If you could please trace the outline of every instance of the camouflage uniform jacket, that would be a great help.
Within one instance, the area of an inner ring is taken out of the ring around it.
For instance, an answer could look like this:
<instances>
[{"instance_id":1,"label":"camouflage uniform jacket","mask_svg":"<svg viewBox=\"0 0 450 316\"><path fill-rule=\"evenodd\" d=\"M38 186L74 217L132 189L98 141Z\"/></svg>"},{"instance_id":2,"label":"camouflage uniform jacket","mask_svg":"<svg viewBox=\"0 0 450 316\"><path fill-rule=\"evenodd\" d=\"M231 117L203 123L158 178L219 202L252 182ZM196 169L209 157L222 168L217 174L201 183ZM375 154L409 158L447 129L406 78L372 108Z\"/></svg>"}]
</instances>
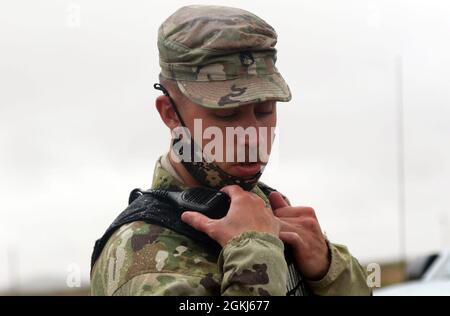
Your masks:
<instances>
[{"instance_id":1,"label":"camouflage uniform jacket","mask_svg":"<svg viewBox=\"0 0 450 316\"><path fill-rule=\"evenodd\" d=\"M136 221L122 226L110 237L91 272L91 295L218 295L229 296L258 295L286 295L287 265L284 256L284 246L280 239L271 234L252 231L246 232L228 242L218 256L208 252L206 248L184 236L165 228L140 221ZM307 281L310 288L316 295L367 295L372 293L366 284L366 275L356 259L352 257L345 246L329 243L331 257L331 264L328 272L320 281ZM166 156L159 159L156 165L153 179L152 188L170 189L182 189L186 188L169 164L162 165L162 161L167 161ZM253 191L270 206L267 196L256 186Z\"/></svg>"}]
</instances>

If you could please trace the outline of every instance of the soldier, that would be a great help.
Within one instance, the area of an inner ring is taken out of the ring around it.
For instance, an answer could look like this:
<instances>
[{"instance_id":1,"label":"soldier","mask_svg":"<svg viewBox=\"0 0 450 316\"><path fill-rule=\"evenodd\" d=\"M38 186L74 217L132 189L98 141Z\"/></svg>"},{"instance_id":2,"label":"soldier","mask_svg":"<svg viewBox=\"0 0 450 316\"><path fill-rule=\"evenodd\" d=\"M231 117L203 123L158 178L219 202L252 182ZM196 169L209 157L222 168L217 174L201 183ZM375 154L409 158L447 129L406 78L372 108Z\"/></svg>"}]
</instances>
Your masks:
<instances>
[{"instance_id":1,"label":"soldier","mask_svg":"<svg viewBox=\"0 0 450 316\"><path fill-rule=\"evenodd\" d=\"M230 196L231 202L227 215L220 219L212 219L203 214L188 210L182 213L179 223L175 217L157 222L142 217L144 210L155 210L160 205L144 198L138 199L120 216L97 243L92 257L91 292L94 295L370 295L371 291L366 284L366 274L356 259L350 254L345 246L332 243L323 235L313 208L303 206L292 207L284 196L258 181L265 163L259 159L255 162L206 161L204 157L199 160L178 159L183 152L175 147L193 139L173 136L170 151L157 161L153 178L152 188L178 190L200 186L221 190ZM156 106L161 118L171 131L182 125L192 132L195 119L202 119L203 130L213 126L224 132L227 127L264 127L270 129L276 126L276 101L285 102L291 100L291 92L275 66L277 34L273 28L262 19L247 11L229 7L196 5L183 7L170 16L159 28L158 45L161 70L160 83L154 86L165 93L156 99ZM247 149L246 158L251 150L265 142L270 153L272 138L258 138L252 143L246 139L237 140ZM185 232L200 232L205 238L195 239ZM190 226L177 231L170 228L175 221L179 227ZM201 148L206 144L195 140L191 143ZM217 245L215 251L210 247L207 238ZM288 247L292 252L291 261L286 257ZM225 152L231 148L224 146Z\"/></svg>"}]
</instances>

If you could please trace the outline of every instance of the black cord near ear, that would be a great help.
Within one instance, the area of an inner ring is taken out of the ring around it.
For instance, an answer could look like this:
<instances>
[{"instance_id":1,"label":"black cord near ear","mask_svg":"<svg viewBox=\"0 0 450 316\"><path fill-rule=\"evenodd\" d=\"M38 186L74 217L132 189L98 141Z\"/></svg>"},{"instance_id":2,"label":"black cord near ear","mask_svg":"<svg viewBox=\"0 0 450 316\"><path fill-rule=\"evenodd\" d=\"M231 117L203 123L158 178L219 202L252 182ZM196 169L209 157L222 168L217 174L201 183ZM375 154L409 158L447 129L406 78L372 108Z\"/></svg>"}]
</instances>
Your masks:
<instances>
[{"instance_id":1,"label":"black cord near ear","mask_svg":"<svg viewBox=\"0 0 450 316\"><path fill-rule=\"evenodd\" d=\"M170 95L168 91L162 84L158 83L154 83L153 87L157 90L162 91L164 95L168 97L172 107L174 110L179 120L183 127L186 127L185 123L180 114L174 101Z\"/></svg>"},{"instance_id":2,"label":"black cord near ear","mask_svg":"<svg viewBox=\"0 0 450 316\"><path fill-rule=\"evenodd\" d=\"M170 96L167 90L164 86L159 83L154 83L153 88L154 86L154 89L162 91L164 95L168 96L169 98Z\"/></svg>"}]
</instances>

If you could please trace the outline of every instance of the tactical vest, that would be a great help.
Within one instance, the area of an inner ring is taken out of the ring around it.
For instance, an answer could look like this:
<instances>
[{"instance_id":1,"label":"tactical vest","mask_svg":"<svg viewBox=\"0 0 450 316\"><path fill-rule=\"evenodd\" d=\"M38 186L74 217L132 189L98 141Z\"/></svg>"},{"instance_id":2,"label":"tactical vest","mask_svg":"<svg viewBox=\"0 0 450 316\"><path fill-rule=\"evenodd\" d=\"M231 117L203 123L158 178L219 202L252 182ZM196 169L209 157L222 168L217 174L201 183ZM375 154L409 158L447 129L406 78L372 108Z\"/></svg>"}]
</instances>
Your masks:
<instances>
[{"instance_id":1,"label":"tactical vest","mask_svg":"<svg viewBox=\"0 0 450 316\"><path fill-rule=\"evenodd\" d=\"M218 256L222 248L217 242L212 239L206 234L195 229L182 221L180 216L184 209L180 209L176 204L158 198L149 194L143 194L134 199L130 196L130 204L113 222L106 231L101 238L96 240L91 259L91 272L95 263L99 257L104 247L111 236L117 229L126 224L137 221L142 221L147 223L164 227L189 238L204 246L213 255ZM290 247L285 244L285 257L288 267L287 290L287 295L292 296L301 296L312 295L298 270L296 269ZM258 185L267 197L274 189L260 183Z\"/></svg>"}]
</instances>

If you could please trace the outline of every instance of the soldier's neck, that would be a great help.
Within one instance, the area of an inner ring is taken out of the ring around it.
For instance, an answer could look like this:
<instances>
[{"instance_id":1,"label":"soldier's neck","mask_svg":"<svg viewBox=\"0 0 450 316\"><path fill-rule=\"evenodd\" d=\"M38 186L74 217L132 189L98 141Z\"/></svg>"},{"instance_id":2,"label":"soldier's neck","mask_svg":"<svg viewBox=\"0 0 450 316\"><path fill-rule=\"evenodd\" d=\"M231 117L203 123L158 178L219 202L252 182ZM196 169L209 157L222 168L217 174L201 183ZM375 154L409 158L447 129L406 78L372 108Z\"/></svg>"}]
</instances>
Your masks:
<instances>
[{"instance_id":1,"label":"soldier's neck","mask_svg":"<svg viewBox=\"0 0 450 316\"><path fill-rule=\"evenodd\" d=\"M169 153L168 157L170 163L177 173L178 175L186 186L191 187L195 187L200 186L200 185L197 180L194 179L180 162L177 162L172 159L172 155Z\"/></svg>"}]
</instances>

